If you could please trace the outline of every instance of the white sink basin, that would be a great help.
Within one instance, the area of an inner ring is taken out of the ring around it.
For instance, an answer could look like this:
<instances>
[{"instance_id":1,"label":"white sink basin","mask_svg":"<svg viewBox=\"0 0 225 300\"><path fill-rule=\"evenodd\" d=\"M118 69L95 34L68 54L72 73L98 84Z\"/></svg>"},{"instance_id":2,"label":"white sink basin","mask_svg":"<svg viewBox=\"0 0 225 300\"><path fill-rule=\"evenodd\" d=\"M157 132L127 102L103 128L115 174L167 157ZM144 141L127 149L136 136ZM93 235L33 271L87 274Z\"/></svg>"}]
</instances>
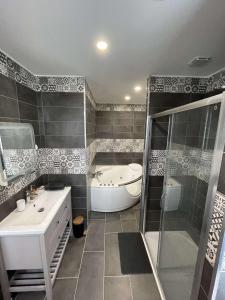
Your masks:
<instances>
[{"instance_id":1,"label":"white sink basin","mask_svg":"<svg viewBox=\"0 0 225 300\"><path fill-rule=\"evenodd\" d=\"M51 221L55 214L55 213L64 201L65 197L70 191L70 186L63 189L65 190L55 191L44 191L38 196L35 199L32 203L28 203L24 211L20 212L16 209L5 218L0 224L0 236L8 234L14 234L19 232L23 232L25 234L38 233L43 232L48 225Z\"/></svg>"}]
</instances>

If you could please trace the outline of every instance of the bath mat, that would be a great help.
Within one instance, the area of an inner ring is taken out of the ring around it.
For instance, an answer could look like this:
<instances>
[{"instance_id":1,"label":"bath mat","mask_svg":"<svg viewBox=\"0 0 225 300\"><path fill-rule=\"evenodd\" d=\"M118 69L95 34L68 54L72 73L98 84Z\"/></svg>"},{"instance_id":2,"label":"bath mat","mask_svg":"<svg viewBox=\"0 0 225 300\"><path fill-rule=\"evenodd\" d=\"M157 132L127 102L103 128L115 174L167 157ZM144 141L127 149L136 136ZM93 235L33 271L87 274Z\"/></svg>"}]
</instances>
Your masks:
<instances>
[{"instance_id":1,"label":"bath mat","mask_svg":"<svg viewBox=\"0 0 225 300\"><path fill-rule=\"evenodd\" d=\"M120 254L120 258L121 268L122 274L139 274L152 273L152 269L145 249L144 242L143 242L141 234L137 232L131 232L129 233L118 233L119 248Z\"/></svg>"}]
</instances>

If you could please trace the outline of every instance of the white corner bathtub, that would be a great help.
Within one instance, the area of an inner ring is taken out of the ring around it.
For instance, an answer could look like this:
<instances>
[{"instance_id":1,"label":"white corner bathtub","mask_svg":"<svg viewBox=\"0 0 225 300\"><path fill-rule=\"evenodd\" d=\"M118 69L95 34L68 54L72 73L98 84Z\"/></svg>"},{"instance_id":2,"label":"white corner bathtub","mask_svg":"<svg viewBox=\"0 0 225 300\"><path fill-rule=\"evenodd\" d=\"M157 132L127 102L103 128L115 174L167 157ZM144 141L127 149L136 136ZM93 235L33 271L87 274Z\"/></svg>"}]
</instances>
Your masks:
<instances>
[{"instance_id":1,"label":"white corner bathtub","mask_svg":"<svg viewBox=\"0 0 225 300\"><path fill-rule=\"evenodd\" d=\"M141 192L142 170L142 165L132 163L128 165L106 165L96 166L95 172L101 172L101 174L94 177L91 184L91 210L101 212L114 212L123 210L128 208L132 206L138 202L140 198Z\"/></svg>"}]
</instances>

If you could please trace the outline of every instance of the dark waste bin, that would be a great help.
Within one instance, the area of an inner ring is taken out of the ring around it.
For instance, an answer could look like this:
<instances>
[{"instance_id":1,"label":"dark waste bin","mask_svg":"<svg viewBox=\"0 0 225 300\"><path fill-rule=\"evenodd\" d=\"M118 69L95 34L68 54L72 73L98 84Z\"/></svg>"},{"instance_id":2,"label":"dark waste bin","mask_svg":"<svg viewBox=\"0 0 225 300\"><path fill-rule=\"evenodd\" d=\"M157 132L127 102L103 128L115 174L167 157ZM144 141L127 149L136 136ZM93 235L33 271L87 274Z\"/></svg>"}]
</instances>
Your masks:
<instances>
[{"instance_id":1,"label":"dark waste bin","mask_svg":"<svg viewBox=\"0 0 225 300\"><path fill-rule=\"evenodd\" d=\"M84 234L84 220L83 216L79 216L73 219L73 231L74 237L79 238L83 236Z\"/></svg>"}]
</instances>

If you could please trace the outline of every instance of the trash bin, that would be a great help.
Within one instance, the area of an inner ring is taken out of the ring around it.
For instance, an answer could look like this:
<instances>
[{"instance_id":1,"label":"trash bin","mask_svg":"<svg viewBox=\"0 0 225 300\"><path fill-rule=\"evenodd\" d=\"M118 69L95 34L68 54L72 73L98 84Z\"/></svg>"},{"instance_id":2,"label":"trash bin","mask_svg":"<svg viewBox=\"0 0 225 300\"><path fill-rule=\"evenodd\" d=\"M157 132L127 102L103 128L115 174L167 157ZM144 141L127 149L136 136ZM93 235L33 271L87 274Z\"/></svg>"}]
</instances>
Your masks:
<instances>
[{"instance_id":1,"label":"trash bin","mask_svg":"<svg viewBox=\"0 0 225 300\"><path fill-rule=\"evenodd\" d=\"M73 219L73 231L74 237L79 238L83 236L84 232L84 220L83 216L79 216Z\"/></svg>"}]
</instances>

